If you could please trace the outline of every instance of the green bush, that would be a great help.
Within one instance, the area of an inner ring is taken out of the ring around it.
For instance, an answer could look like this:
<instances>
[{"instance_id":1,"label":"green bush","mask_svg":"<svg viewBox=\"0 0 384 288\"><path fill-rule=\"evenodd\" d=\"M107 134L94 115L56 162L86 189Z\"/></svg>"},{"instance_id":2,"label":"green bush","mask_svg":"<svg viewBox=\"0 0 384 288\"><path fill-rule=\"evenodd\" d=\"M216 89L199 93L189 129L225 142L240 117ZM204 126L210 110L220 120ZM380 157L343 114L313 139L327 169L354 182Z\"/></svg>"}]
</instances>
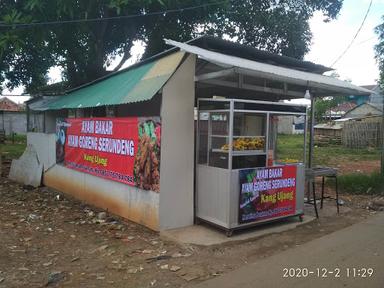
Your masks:
<instances>
[{"instance_id":1,"label":"green bush","mask_svg":"<svg viewBox=\"0 0 384 288\"><path fill-rule=\"evenodd\" d=\"M12 136L12 134L6 136L6 141L10 141L15 140L13 141L17 142L21 143L26 142L26 135L25 135L14 133L14 136Z\"/></svg>"},{"instance_id":2,"label":"green bush","mask_svg":"<svg viewBox=\"0 0 384 288\"><path fill-rule=\"evenodd\" d=\"M362 194L371 195L375 194L384 195L384 176L377 172L370 174L355 173L338 176L338 182L340 191L350 194Z\"/></svg>"},{"instance_id":3,"label":"green bush","mask_svg":"<svg viewBox=\"0 0 384 288\"><path fill-rule=\"evenodd\" d=\"M11 135L7 135L6 140L4 143L0 143L0 152L2 155L4 159L16 159L20 157L23 153L26 147L26 135L15 134L14 137L14 144L12 141L12 137Z\"/></svg>"}]
</instances>

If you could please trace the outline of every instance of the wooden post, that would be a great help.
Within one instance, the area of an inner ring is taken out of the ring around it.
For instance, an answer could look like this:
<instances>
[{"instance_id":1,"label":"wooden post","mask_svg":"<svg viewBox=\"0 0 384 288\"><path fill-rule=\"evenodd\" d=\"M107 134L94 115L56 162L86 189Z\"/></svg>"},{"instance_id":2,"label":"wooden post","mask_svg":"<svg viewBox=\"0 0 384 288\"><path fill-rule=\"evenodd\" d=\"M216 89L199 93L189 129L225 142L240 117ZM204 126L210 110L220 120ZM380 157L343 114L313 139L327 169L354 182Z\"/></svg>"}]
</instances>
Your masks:
<instances>
[{"instance_id":1,"label":"wooden post","mask_svg":"<svg viewBox=\"0 0 384 288\"><path fill-rule=\"evenodd\" d=\"M313 164L313 159L314 141L314 131L315 113L315 99L314 95L311 95L311 110L310 129L309 150L308 168L312 168Z\"/></svg>"},{"instance_id":2,"label":"wooden post","mask_svg":"<svg viewBox=\"0 0 384 288\"><path fill-rule=\"evenodd\" d=\"M309 126L309 133L310 131L309 139L309 143L308 164L308 169L312 168L313 164L313 158L314 138L314 129L315 109L315 100L314 96L310 93L311 107L311 112ZM315 207L316 215L318 217L317 209L316 205L315 188L315 177L313 177L313 179L308 181L307 194L307 201L311 201L310 200L311 191L313 195L313 199ZM311 182L312 180L312 184L311 186Z\"/></svg>"},{"instance_id":3,"label":"wooden post","mask_svg":"<svg viewBox=\"0 0 384 288\"><path fill-rule=\"evenodd\" d=\"M31 131L30 126L30 109L28 103L26 107L27 117L27 124L26 131L27 133Z\"/></svg>"}]
</instances>

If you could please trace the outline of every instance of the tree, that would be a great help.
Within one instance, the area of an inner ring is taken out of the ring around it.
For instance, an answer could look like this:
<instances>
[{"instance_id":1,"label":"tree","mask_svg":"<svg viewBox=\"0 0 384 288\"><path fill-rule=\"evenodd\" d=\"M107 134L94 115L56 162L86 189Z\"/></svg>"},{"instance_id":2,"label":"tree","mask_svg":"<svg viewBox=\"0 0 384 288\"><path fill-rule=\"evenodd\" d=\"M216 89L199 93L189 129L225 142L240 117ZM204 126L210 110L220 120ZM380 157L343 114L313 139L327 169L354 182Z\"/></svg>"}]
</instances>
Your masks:
<instances>
[{"instance_id":1,"label":"tree","mask_svg":"<svg viewBox=\"0 0 384 288\"><path fill-rule=\"evenodd\" d=\"M47 70L56 63L49 54L50 52L44 43L45 32L38 30L31 31L23 30L16 33L12 30L0 28L0 83L2 84L5 78L8 80L8 86L12 88L21 85L28 85L29 89L34 89L43 85L47 82ZM0 16L5 24L11 24L31 21L31 18L23 15L17 11L21 4L19 2L11 3L15 1L6 1L0 0ZM6 10L13 4L15 9ZM2 14L7 10L7 14ZM0 84L0 91L1 93L1 85Z\"/></svg>"},{"instance_id":2,"label":"tree","mask_svg":"<svg viewBox=\"0 0 384 288\"><path fill-rule=\"evenodd\" d=\"M375 46L376 54L376 59L378 63L380 72L380 79L379 81L381 85L381 88L384 89L384 16L382 17L383 23L379 25L375 28L376 35L377 34L379 39L379 43Z\"/></svg>"},{"instance_id":3,"label":"tree","mask_svg":"<svg viewBox=\"0 0 384 288\"><path fill-rule=\"evenodd\" d=\"M379 65L380 74L380 78L379 80L381 91L384 91L384 14L382 17L383 23L377 26L375 29L376 34L377 34L379 39L379 43L375 46L376 54L376 59ZM381 137L382 135L381 164L381 175L383 175L384 177L384 135L383 131ZM384 127L384 113L382 116L382 127ZM383 103L383 110L384 108L384 101Z\"/></svg>"},{"instance_id":4,"label":"tree","mask_svg":"<svg viewBox=\"0 0 384 288\"><path fill-rule=\"evenodd\" d=\"M130 50L135 40L142 40L146 46L145 58L168 48L162 38L170 38L180 41L185 41L205 33L218 36L226 35L242 43L273 52L301 59L309 48L311 37L308 21L315 11L322 11L327 20L335 18L341 9L342 0L247 0L239 1L229 0L218 2L214 0L60 0L0 0L0 83L7 79L6 86L11 89L19 85L25 85L28 92L35 92L47 82L47 74L50 67L59 66L63 68L63 77L67 84L66 88L75 87L103 76L110 72L112 60L119 56L122 61L113 69L117 71L130 56ZM25 23L104 18L140 14L144 17L117 19L111 20L24 27L15 27L3 26ZM151 13L173 9L178 9L201 5L207 5L199 8L182 10L175 13L163 13L152 16L145 16Z\"/></svg>"},{"instance_id":5,"label":"tree","mask_svg":"<svg viewBox=\"0 0 384 288\"><path fill-rule=\"evenodd\" d=\"M330 109L334 108L346 101L348 100L348 96L339 97L341 96L337 97L330 97L320 98L316 99L315 104L315 116L316 122L320 123L321 122L327 121L326 117L328 116L327 113Z\"/></svg>"}]
</instances>

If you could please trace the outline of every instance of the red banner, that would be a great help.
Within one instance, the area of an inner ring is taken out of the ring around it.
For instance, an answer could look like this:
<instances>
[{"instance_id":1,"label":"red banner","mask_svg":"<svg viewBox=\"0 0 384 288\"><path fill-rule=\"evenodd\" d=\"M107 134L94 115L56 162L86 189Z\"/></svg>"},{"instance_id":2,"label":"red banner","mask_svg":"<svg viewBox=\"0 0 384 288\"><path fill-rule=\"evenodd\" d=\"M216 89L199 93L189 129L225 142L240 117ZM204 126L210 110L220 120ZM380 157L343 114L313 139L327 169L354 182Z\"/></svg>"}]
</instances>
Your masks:
<instances>
[{"instance_id":1,"label":"red banner","mask_svg":"<svg viewBox=\"0 0 384 288\"><path fill-rule=\"evenodd\" d=\"M73 118L57 121L57 139L56 150L57 162L63 162L66 167L88 173L96 176L101 177L131 185L148 190L159 191L160 130L161 128L159 117L143 118L132 117L128 118Z\"/></svg>"},{"instance_id":2,"label":"red banner","mask_svg":"<svg viewBox=\"0 0 384 288\"><path fill-rule=\"evenodd\" d=\"M295 214L296 204L296 173L297 167L294 165L281 166L255 169L239 170L240 190L239 222L244 223L286 216Z\"/></svg>"}]
</instances>

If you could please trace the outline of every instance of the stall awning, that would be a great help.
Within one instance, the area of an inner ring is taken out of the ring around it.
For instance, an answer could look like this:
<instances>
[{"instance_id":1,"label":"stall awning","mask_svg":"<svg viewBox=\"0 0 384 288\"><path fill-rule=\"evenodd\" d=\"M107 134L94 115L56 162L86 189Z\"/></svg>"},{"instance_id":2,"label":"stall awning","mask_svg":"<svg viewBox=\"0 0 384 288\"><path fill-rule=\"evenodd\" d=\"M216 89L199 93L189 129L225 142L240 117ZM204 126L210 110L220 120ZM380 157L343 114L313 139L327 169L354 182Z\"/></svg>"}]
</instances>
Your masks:
<instances>
[{"instance_id":1,"label":"stall awning","mask_svg":"<svg viewBox=\"0 0 384 288\"><path fill-rule=\"evenodd\" d=\"M165 84L175 71L180 64L185 53L183 52L176 52L156 60L146 63L135 65L126 69L113 74L104 79L89 84L60 97L39 103L35 103L31 110L38 110L36 111L95 107L107 105L114 105L132 103L150 100Z\"/></svg>"},{"instance_id":2,"label":"stall awning","mask_svg":"<svg viewBox=\"0 0 384 288\"><path fill-rule=\"evenodd\" d=\"M322 92L316 96L356 95L370 95L372 91L352 84L348 82L339 80L335 78L314 73L307 72L250 60L205 49L195 46L171 40L165 40L167 44L177 47L182 51L185 51L196 55L200 58L227 69L221 71L223 75L230 72L268 79L275 81L280 81L289 84L299 85L305 87L308 89L316 89Z\"/></svg>"}]
</instances>

